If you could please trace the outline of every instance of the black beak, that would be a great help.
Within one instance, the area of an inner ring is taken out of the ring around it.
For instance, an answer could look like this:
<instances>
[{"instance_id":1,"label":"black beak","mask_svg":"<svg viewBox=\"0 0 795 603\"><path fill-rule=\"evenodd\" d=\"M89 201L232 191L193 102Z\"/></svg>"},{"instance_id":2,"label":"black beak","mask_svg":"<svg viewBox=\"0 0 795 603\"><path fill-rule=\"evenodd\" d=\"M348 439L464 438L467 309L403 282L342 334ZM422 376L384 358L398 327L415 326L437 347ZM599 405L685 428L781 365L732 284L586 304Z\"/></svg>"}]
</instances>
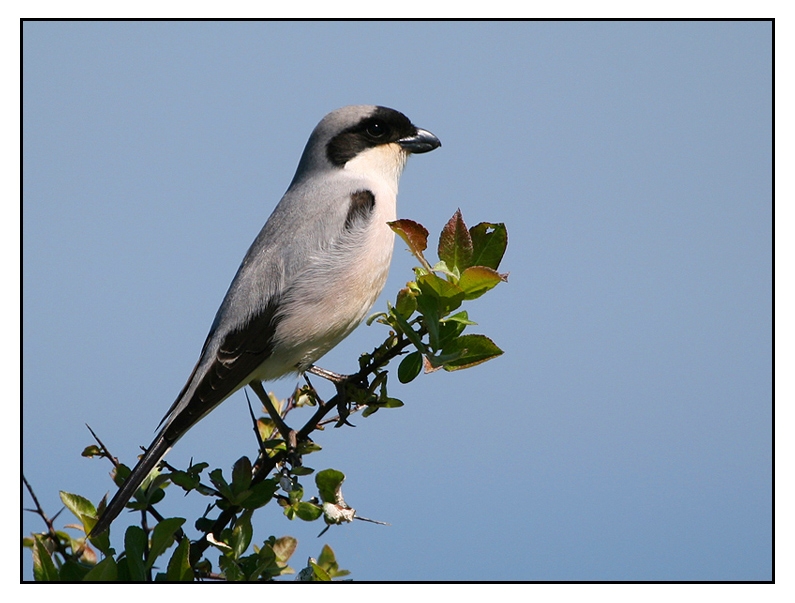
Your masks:
<instances>
[{"instance_id":1,"label":"black beak","mask_svg":"<svg viewBox=\"0 0 795 603\"><path fill-rule=\"evenodd\" d=\"M431 151L442 145L437 137L429 131L418 128L413 136L406 137L396 141L401 147L411 153L417 154Z\"/></svg>"}]
</instances>

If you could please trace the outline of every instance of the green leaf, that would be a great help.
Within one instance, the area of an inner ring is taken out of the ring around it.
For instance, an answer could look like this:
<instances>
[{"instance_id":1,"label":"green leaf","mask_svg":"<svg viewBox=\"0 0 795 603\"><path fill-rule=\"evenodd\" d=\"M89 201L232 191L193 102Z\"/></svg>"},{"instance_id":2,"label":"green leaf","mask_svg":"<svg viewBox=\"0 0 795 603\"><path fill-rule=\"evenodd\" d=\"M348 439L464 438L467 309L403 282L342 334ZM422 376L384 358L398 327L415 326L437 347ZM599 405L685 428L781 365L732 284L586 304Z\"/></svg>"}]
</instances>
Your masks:
<instances>
[{"instance_id":1,"label":"green leaf","mask_svg":"<svg viewBox=\"0 0 795 603\"><path fill-rule=\"evenodd\" d=\"M310 566L313 570L316 581L330 582L331 578L327 572L320 566L316 563L310 560L309 563Z\"/></svg>"},{"instance_id":2,"label":"green leaf","mask_svg":"<svg viewBox=\"0 0 795 603\"><path fill-rule=\"evenodd\" d=\"M385 312L378 312L371 315L364 321L367 326L371 326L373 322L377 321L382 323L383 325L388 316Z\"/></svg>"},{"instance_id":3,"label":"green leaf","mask_svg":"<svg viewBox=\"0 0 795 603\"><path fill-rule=\"evenodd\" d=\"M465 322L457 321L446 321L441 324L439 330L439 344L442 349L447 348L452 340L460 336L465 329L467 325Z\"/></svg>"},{"instance_id":4,"label":"green leaf","mask_svg":"<svg viewBox=\"0 0 795 603\"><path fill-rule=\"evenodd\" d=\"M113 480L116 485L120 487L122 486L124 482L131 473L131 469L125 465L120 462L114 469L111 474Z\"/></svg>"},{"instance_id":5,"label":"green leaf","mask_svg":"<svg viewBox=\"0 0 795 603\"><path fill-rule=\"evenodd\" d=\"M211 481L221 495L228 500L233 500L234 495L230 487L223 476L222 470L220 468L212 471L209 475Z\"/></svg>"},{"instance_id":6,"label":"green leaf","mask_svg":"<svg viewBox=\"0 0 795 603\"><path fill-rule=\"evenodd\" d=\"M459 286L444 279L432 273L429 273L417 278L417 283L423 295L429 296L439 300L440 317L443 317L460 306L465 297L465 293ZM418 299L419 310L422 311L422 306L420 300Z\"/></svg>"},{"instance_id":7,"label":"green leaf","mask_svg":"<svg viewBox=\"0 0 795 603\"><path fill-rule=\"evenodd\" d=\"M322 450L321 446L310 440L306 440L308 441L303 441L297 445L296 452L300 455L305 455Z\"/></svg>"},{"instance_id":8,"label":"green leaf","mask_svg":"<svg viewBox=\"0 0 795 603\"><path fill-rule=\"evenodd\" d=\"M398 292L395 307L395 311L405 319L409 319L417 308L416 294L412 292L409 288L403 288Z\"/></svg>"},{"instance_id":9,"label":"green leaf","mask_svg":"<svg viewBox=\"0 0 795 603\"><path fill-rule=\"evenodd\" d=\"M132 582L128 565L127 558L123 555L121 555L116 564L116 571L117 575L114 581L121 582ZM82 579L85 580L85 577Z\"/></svg>"},{"instance_id":10,"label":"green leaf","mask_svg":"<svg viewBox=\"0 0 795 603\"><path fill-rule=\"evenodd\" d=\"M172 482L186 491L190 491L196 488L200 483L200 479L198 475L191 475L190 473L182 471L175 471L170 474L170 478Z\"/></svg>"},{"instance_id":11,"label":"green leaf","mask_svg":"<svg viewBox=\"0 0 795 603\"><path fill-rule=\"evenodd\" d=\"M257 420L257 429L261 440L268 441L272 436L276 430L275 425L270 418L263 417L258 419Z\"/></svg>"},{"instance_id":12,"label":"green leaf","mask_svg":"<svg viewBox=\"0 0 795 603\"><path fill-rule=\"evenodd\" d=\"M278 481L273 479L269 479L258 483L250 488L250 494L239 504L245 509L255 509L265 506L273 497L279 486Z\"/></svg>"},{"instance_id":13,"label":"green leaf","mask_svg":"<svg viewBox=\"0 0 795 603\"><path fill-rule=\"evenodd\" d=\"M442 230L439 241L438 250L438 255L451 271L457 270L460 272L472 265L473 249L473 242L470 234L463 220L460 209L458 209Z\"/></svg>"},{"instance_id":14,"label":"green leaf","mask_svg":"<svg viewBox=\"0 0 795 603\"><path fill-rule=\"evenodd\" d=\"M244 581L246 578L240 568L234 560L225 556L221 556L219 559L219 566L222 571L227 581L231 582L240 581Z\"/></svg>"},{"instance_id":15,"label":"green leaf","mask_svg":"<svg viewBox=\"0 0 795 603\"><path fill-rule=\"evenodd\" d=\"M477 325L477 323L472 321L468 318L468 311L462 311L455 314L442 319L441 318L441 322L456 322L465 325Z\"/></svg>"},{"instance_id":16,"label":"green leaf","mask_svg":"<svg viewBox=\"0 0 795 603\"><path fill-rule=\"evenodd\" d=\"M423 265L428 265L422 253L427 247L427 241L429 233L425 227L418 223L407 219L400 219L395 221L387 223L390 228L402 238L407 244L411 252L420 260Z\"/></svg>"},{"instance_id":17,"label":"green leaf","mask_svg":"<svg viewBox=\"0 0 795 603\"><path fill-rule=\"evenodd\" d=\"M77 582L82 581L87 574L92 568L77 562L72 559L66 559L60 569L60 580L66 582Z\"/></svg>"},{"instance_id":18,"label":"green leaf","mask_svg":"<svg viewBox=\"0 0 795 603\"><path fill-rule=\"evenodd\" d=\"M490 339L484 335L474 334L469 335L463 335L452 341L444 350L445 354L461 354L455 359L444 363L445 370L452 371L471 367L503 354L503 351Z\"/></svg>"},{"instance_id":19,"label":"green leaf","mask_svg":"<svg viewBox=\"0 0 795 603\"><path fill-rule=\"evenodd\" d=\"M250 519L252 511L247 511L237 518L235 526L232 531L232 536L229 543L233 550L234 559L239 559L247 549L251 541L253 534L253 530Z\"/></svg>"},{"instance_id":20,"label":"green leaf","mask_svg":"<svg viewBox=\"0 0 795 603\"><path fill-rule=\"evenodd\" d=\"M189 559L190 547L190 542L188 538L183 538L176 548L168 564L166 576L168 581L173 582L193 582L193 572L191 568Z\"/></svg>"},{"instance_id":21,"label":"green leaf","mask_svg":"<svg viewBox=\"0 0 795 603\"><path fill-rule=\"evenodd\" d=\"M59 573L42 539L42 535L34 535L33 550L33 570L34 580L40 582L59 581Z\"/></svg>"},{"instance_id":22,"label":"green leaf","mask_svg":"<svg viewBox=\"0 0 795 603\"><path fill-rule=\"evenodd\" d=\"M101 456L102 452L100 448L96 445L90 445L85 448L81 454L84 457L88 457Z\"/></svg>"},{"instance_id":23,"label":"green leaf","mask_svg":"<svg viewBox=\"0 0 795 603\"><path fill-rule=\"evenodd\" d=\"M362 418L366 418L378 411L380 407L376 405L368 405L364 410L362 413Z\"/></svg>"},{"instance_id":24,"label":"green leaf","mask_svg":"<svg viewBox=\"0 0 795 603\"><path fill-rule=\"evenodd\" d=\"M104 533L92 535L89 540L95 547L105 555L111 555L116 552L111 549L110 540L110 529L109 529L102 532ZM93 518L86 518L84 520L84 525L89 531L93 529L97 521ZM101 503L100 509L104 509Z\"/></svg>"},{"instance_id":25,"label":"green leaf","mask_svg":"<svg viewBox=\"0 0 795 603\"><path fill-rule=\"evenodd\" d=\"M453 278L452 282L457 282L460 275L460 272L456 266L451 268L447 266L446 262L440 261L433 266L431 271L436 273L440 272Z\"/></svg>"},{"instance_id":26,"label":"green leaf","mask_svg":"<svg viewBox=\"0 0 795 603\"><path fill-rule=\"evenodd\" d=\"M303 488L297 480L293 480L289 490L287 492L289 499L291 503L295 503L302 500L304 492ZM282 489L285 490L284 486Z\"/></svg>"},{"instance_id":27,"label":"green leaf","mask_svg":"<svg viewBox=\"0 0 795 603\"><path fill-rule=\"evenodd\" d=\"M449 353L440 353L423 357L425 373L428 374L439 370L448 364L462 357L465 351L460 350Z\"/></svg>"},{"instance_id":28,"label":"green leaf","mask_svg":"<svg viewBox=\"0 0 795 603\"><path fill-rule=\"evenodd\" d=\"M144 498L146 505L153 505L161 501L165 496L165 491L161 488L157 487L153 489L154 488L150 488L146 490L146 495Z\"/></svg>"},{"instance_id":29,"label":"green leaf","mask_svg":"<svg viewBox=\"0 0 795 603\"><path fill-rule=\"evenodd\" d=\"M252 469L250 460L245 456L243 456L234 463L232 473L232 481L231 488L233 493L237 495L248 489L251 483L252 475L251 473Z\"/></svg>"},{"instance_id":30,"label":"green leaf","mask_svg":"<svg viewBox=\"0 0 795 603\"><path fill-rule=\"evenodd\" d=\"M96 518L97 514L96 509L90 501L82 496L61 491L59 494L61 499L64 504L76 517L82 521L82 517L86 515L90 517Z\"/></svg>"},{"instance_id":31,"label":"green leaf","mask_svg":"<svg viewBox=\"0 0 795 603\"><path fill-rule=\"evenodd\" d=\"M295 515L305 521L314 521L320 517L323 513L322 508L314 504L307 502L299 502L295 507Z\"/></svg>"},{"instance_id":32,"label":"green leaf","mask_svg":"<svg viewBox=\"0 0 795 603\"><path fill-rule=\"evenodd\" d=\"M326 571L331 578L339 577L349 575L349 570L340 570L333 550L327 543L323 548L319 557L316 563Z\"/></svg>"},{"instance_id":33,"label":"green leaf","mask_svg":"<svg viewBox=\"0 0 795 603\"><path fill-rule=\"evenodd\" d=\"M198 475L205 469L210 465L205 462L201 462L196 464L192 464L187 470L188 473L192 475Z\"/></svg>"},{"instance_id":34,"label":"green leaf","mask_svg":"<svg viewBox=\"0 0 795 603\"><path fill-rule=\"evenodd\" d=\"M146 568L144 564L144 556L147 543L147 538L146 534L142 528L133 524L126 530L124 539L125 551L125 556L131 581L136 581L141 582L146 581Z\"/></svg>"},{"instance_id":35,"label":"green leaf","mask_svg":"<svg viewBox=\"0 0 795 603\"><path fill-rule=\"evenodd\" d=\"M507 245L507 231L503 223L487 223L483 222L469 229L473 245L472 265L477 266L485 266L497 270L505 252Z\"/></svg>"},{"instance_id":36,"label":"green leaf","mask_svg":"<svg viewBox=\"0 0 795 603\"><path fill-rule=\"evenodd\" d=\"M201 517L196 520L194 525L195 529L201 532L207 532L211 530L214 525L214 520L206 517Z\"/></svg>"},{"instance_id":37,"label":"green leaf","mask_svg":"<svg viewBox=\"0 0 795 603\"><path fill-rule=\"evenodd\" d=\"M317 564L324 568L328 568L335 567L337 564L335 554L333 550L330 546L326 544L323 548L319 557L318 556Z\"/></svg>"},{"instance_id":38,"label":"green leaf","mask_svg":"<svg viewBox=\"0 0 795 603\"><path fill-rule=\"evenodd\" d=\"M159 487L159 485L163 483L165 477L161 476L161 472L159 466L155 466L143 480L139 489L145 491L149 490L150 495L151 491Z\"/></svg>"},{"instance_id":39,"label":"green leaf","mask_svg":"<svg viewBox=\"0 0 795 603\"><path fill-rule=\"evenodd\" d=\"M467 300L472 300L478 298L501 282L507 281L507 277L499 274L496 270L483 266L473 266L468 268L462 273L458 284L465 293Z\"/></svg>"},{"instance_id":40,"label":"green leaf","mask_svg":"<svg viewBox=\"0 0 795 603\"><path fill-rule=\"evenodd\" d=\"M166 518L159 522L155 527L152 534L152 541L147 561L147 568L151 568L154 564L155 560L169 548L174 541L174 535L181 527L185 523L185 519L176 517L178 518Z\"/></svg>"},{"instance_id":41,"label":"green leaf","mask_svg":"<svg viewBox=\"0 0 795 603\"><path fill-rule=\"evenodd\" d=\"M325 502L337 503L340 497L341 485L346 476L341 472L333 469L326 469L318 473L315 478L315 481L319 491L321 499Z\"/></svg>"},{"instance_id":42,"label":"green leaf","mask_svg":"<svg viewBox=\"0 0 795 603\"><path fill-rule=\"evenodd\" d=\"M112 556L109 556L104 559L95 566L84 576L83 581L112 582L116 581L118 573L118 570L116 562Z\"/></svg>"},{"instance_id":43,"label":"green leaf","mask_svg":"<svg viewBox=\"0 0 795 603\"><path fill-rule=\"evenodd\" d=\"M271 450L286 450L286 444L283 439L276 438L274 439L264 440L262 444L264 448Z\"/></svg>"},{"instance_id":44,"label":"green leaf","mask_svg":"<svg viewBox=\"0 0 795 603\"><path fill-rule=\"evenodd\" d=\"M418 350L407 355L400 363L398 369L398 378L401 383L409 383L417 377L421 371L422 367L422 354Z\"/></svg>"}]
</instances>

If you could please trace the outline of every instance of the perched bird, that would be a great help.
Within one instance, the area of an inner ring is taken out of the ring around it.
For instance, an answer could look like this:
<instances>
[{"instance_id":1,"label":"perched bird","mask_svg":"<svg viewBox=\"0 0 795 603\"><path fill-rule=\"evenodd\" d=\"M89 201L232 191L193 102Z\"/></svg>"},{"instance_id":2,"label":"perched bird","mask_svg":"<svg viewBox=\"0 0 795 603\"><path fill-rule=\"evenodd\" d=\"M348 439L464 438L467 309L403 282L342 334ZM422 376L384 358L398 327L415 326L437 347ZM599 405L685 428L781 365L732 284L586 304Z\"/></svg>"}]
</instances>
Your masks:
<instances>
[{"instance_id":1,"label":"perched bird","mask_svg":"<svg viewBox=\"0 0 795 603\"><path fill-rule=\"evenodd\" d=\"M431 132L415 127L403 113L382 106L348 106L331 112L320 121L307 142L291 184L247 252L217 312L195 368L161 424L162 428L105 510L92 531L92 536L105 531L126 505L145 478L174 444L195 424L229 396L246 385L303 372L350 333L367 314L386 283L395 237L387 222L395 220L398 181L409 154L429 152L442 144Z\"/></svg>"}]
</instances>

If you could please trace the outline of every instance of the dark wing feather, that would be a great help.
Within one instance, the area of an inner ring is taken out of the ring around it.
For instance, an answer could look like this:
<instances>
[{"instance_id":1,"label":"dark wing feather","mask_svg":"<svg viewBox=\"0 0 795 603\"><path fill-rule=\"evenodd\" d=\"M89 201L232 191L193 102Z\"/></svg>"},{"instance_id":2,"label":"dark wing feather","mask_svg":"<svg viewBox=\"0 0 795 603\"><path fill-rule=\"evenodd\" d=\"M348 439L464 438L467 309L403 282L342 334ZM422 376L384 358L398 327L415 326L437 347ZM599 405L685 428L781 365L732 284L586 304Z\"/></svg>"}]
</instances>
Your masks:
<instances>
[{"instance_id":1,"label":"dark wing feather","mask_svg":"<svg viewBox=\"0 0 795 603\"><path fill-rule=\"evenodd\" d=\"M272 301L245 324L227 334L222 341L211 364L195 388L190 400L180 412L173 418L164 431L165 439L174 442L199 420L240 386L243 381L271 355L273 347L273 338L279 318L276 314L278 303L277 299ZM180 403L195 377L198 364L174 406Z\"/></svg>"}]
</instances>

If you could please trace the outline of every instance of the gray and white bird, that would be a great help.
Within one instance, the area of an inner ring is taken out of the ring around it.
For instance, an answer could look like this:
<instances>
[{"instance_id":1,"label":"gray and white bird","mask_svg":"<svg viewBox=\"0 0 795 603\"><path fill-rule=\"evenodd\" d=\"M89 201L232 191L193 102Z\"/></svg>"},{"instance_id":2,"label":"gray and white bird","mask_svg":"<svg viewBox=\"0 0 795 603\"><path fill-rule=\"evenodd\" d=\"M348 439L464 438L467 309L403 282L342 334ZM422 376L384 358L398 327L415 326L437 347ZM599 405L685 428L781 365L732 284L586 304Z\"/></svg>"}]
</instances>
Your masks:
<instances>
[{"instance_id":1,"label":"gray and white bird","mask_svg":"<svg viewBox=\"0 0 795 603\"><path fill-rule=\"evenodd\" d=\"M348 106L331 112L320 121L309 138L291 184L247 252L217 312L195 368L162 422L163 427L104 511L91 535L105 531L126 505L144 479L174 445L197 422L236 391L249 384L303 372L350 333L368 313L386 282L394 245L394 233L386 223L395 220L399 177L410 154L429 152L442 144L435 135L414 126L403 113L381 106Z\"/></svg>"}]
</instances>

